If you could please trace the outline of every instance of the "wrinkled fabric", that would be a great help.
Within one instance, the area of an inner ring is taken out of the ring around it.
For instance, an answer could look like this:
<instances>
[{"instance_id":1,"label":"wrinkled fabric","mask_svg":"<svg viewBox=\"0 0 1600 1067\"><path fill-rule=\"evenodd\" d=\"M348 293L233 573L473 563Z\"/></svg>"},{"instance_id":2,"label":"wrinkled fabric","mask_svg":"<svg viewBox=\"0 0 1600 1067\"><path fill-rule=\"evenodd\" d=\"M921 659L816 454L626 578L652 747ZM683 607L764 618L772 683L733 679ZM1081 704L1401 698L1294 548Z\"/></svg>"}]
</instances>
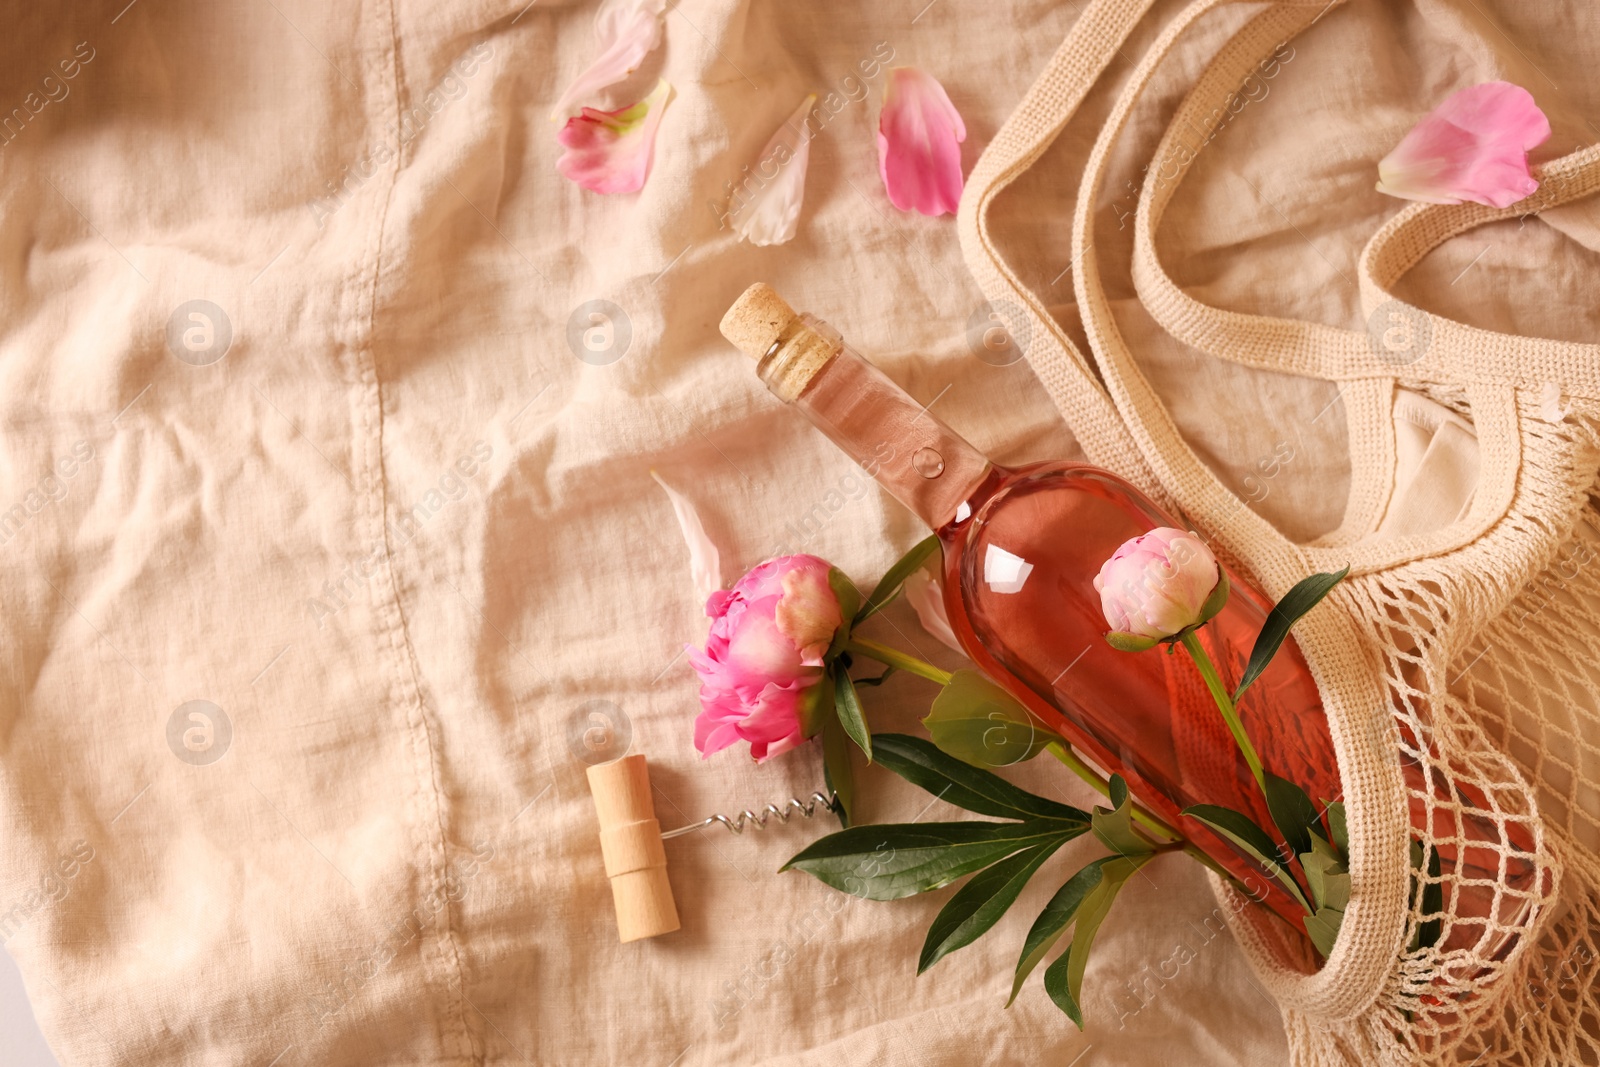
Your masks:
<instances>
[{"instance_id":1,"label":"wrinkled fabric","mask_svg":"<svg viewBox=\"0 0 1600 1067\"><path fill-rule=\"evenodd\" d=\"M1087 840L1065 848L993 933L914 978L917 950L947 891L891 904L856 901L778 866L822 829L806 822L735 838L713 830L667 843L682 931L619 946L583 770L627 750L648 755L663 826L813 791L823 780L815 745L758 767L735 751L701 763L693 748L696 679L681 652L706 626L671 507L649 470L691 495L731 575L779 552L814 552L868 585L924 531L828 442L767 394L715 325L731 300L758 279L825 318L954 427L1002 462L1073 457L1077 446L964 272L952 222L896 212L878 181L874 142L883 69L909 63L935 72L966 121L968 168L1077 16L1072 4L681 4L666 13L665 45L593 105L615 109L670 81L651 177L639 195L595 196L559 176L551 104L593 57L592 5L386 0L207 4L114 0L62 12L20 8L0 49L0 650L0 928L63 1066L919 1063L1280 1064L1285 1040L1197 867L1169 856L1130 882L1096 941L1079 1035L1033 983L1002 1011L1022 937L1053 887L1097 852ZM1355 0L1294 42L1294 58L1223 127L1169 214L1161 245L1180 283L1209 304L1359 326L1353 257L1395 203L1372 190L1376 162L1450 89L1499 76L1531 90L1556 130L1534 161L1591 141L1600 17L1579 5ZM1306 540L1337 526L1349 478L1336 387L1197 359L1142 317L1114 239L1103 255L1127 334L1191 442L1255 508ZM1487 328L1577 339L1597 333L1595 206L1581 203L1452 241L1403 282L1408 299ZM999 205L1011 261L1073 332L1065 237L1082 157L1126 65L1116 63L1080 118ZM729 205L761 178L742 169L805 93L819 93L804 212L794 241L775 249L737 242ZM1170 109L1243 11L1209 20L1134 123L1118 177L1135 182ZM865 772L864 818L876 821L960 816L877 768ZM932 692L901 676L874 693L873 727L912 731ZM872 632L951 667L955 662L898 603ZM1082 805L1086 790L1032 765L1018 779ZM1176 7L1163 0L1128 47L1137 56ZM1132 212L1136 184L1102 210Z\"/></svg>"}]
</instances>

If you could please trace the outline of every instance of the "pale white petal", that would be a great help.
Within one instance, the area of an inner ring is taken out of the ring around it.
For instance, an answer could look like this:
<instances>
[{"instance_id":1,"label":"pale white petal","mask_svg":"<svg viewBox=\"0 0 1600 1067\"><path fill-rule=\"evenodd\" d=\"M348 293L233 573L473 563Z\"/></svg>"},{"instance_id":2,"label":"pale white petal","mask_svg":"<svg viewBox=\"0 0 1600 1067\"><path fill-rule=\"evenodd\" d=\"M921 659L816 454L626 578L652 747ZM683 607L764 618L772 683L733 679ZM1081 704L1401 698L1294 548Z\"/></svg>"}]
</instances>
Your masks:
<instances>
[{"instance_id":1,"label":"pale white petal","mask_svg":"<svg viewBox=\"0 0 1600 1067\"><path fill-rule=\"evenodd\" d=\"M808 94L795 111L773 135L747 173L746 188L754 190L752 198L738 209L736 231L740 238L758 246L782 244L794 238L803 202L811 136L806 120L816 100L815 94Z\"/></svg>"},{"instance_id":2,"label":"pale white petal","mask_svg":"<svg viewBox=\"0 0 1600 1067\"><path fill-rule=\"evenodd\" d=\"M720 575L720 555L717 547L706 534L694 505L688 498L665 483L656 471L650 470L651 476L668 496L690 553L691 574L698 600L702 603L712 594L723 587Z\"/></svg>"},{"instance_id":3,"label":"pale white petal","mask_svg":"<svg viewBox=\"0 0 1600 1067\"><path fill-rule=\"evenodd\" d=\"M924 630L942 643L958 652L964 653L950 623L945 609L942 592L942 582L924 569L919 569L908 577L904 585L904 592L907 602L913 607Z\"/></svg>"},{"instance_id":4,"label":"pale white petal","mask_svg":"<svg viewBox=\"0 0 1600 1067\"><path fill-rule=\"evenodd\" d=\"M1541 417L1546 421L1552 423L1558 423L1564 420L1568 409L1562 403L1562 389L1560 383L1553 381L1547 381L1543 383L1540 400Z\"/></svg>"},{"instance_id":5,"label":"pale white petal","mask_svg":"<svg viewBox=\"0 0 1600 1067\"><path fill-rule=\"evenodd\" d=\"M550 118L560 121L574 104L627 77L660 42L662 17L667 0L603 0L596 15L595 32L601 53L569 86L553 107Z\"/></svg>"}]
</instances>

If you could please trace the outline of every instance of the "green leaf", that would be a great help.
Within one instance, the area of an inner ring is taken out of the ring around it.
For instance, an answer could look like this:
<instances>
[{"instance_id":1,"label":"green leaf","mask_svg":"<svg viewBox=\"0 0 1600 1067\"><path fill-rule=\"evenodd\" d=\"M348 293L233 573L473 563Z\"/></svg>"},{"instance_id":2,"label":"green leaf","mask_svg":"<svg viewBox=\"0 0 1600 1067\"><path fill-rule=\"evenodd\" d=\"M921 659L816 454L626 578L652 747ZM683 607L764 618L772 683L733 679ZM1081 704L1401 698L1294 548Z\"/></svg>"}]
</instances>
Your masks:
<instances>
[{"instance_id":1,"label":"green leaf","mask_svg":"<svg viewBox=\"0 0 1600 1067\"><path fill-rule=\"evenodd\" d=\"M844 828L850 827L854 818L855 784L848 740L841 725L835 716L829 715L822 728L825 784L836 798L833 808Z\"/></svg>"},{"instance_id":2,"label":"green leaf","mask_svg":"<svg viewBox=\"0 0 1600 1067\"><path fill-rule=\"evenodd\" d=\"M890 568L880 580L864 604L854 616L852 626L858 625L883 608L899 594L906 579L924 563L940 547L937 535L931 535L915 545Z\"/></svg>"},{"instance_id":3,"label":"green leaf","mask_svg":"<svg viewBox=\"0 0 1600 1067\"><path fill-rule=\"evenodd\" d=\"M820 684L811 685L804 690L798 702L798 716L803 737L810 739L821 732L825 723L834 717L834 685L832 679L825 677ZM843 671L843 666L834 666L829 671Z\"/></svg>"},{"instance_id":4,"label":"green leaf","mask_svg":"<svg viewBox=\"0 0 1600 1067\"><path fill-rule=\"evenodd\" d=\"M1311 837L1311 853L1323 859L1329 863L1341 866L1345 865L1345 859L1336 846L1327 841L1320 833L1314 833Z\"/></svg>"},{"instance_id":5,"label":"green leaf","mask_svg":"<svg viewBox=\"0 0 1600 1067\"><path fill-rule=\"evenodd\" d=\"M1314 889L1320 899L1316 902L1319 909L1324 908L1331 908L1342 911L1348 906L1351 890L1351 877L1346 871L1325 870L1318 878L1319 886Z\"/></svg>"},{"instance_id":6,"label":"green leaf","mask_svg":"<svg viewBox=\"0 0 1600 1067\"><path fill-rule=\"evenodd\" d=\"M1313 574L1296 584L1270 612L1257 638L1245 671L1233 696L1236 704L1245 691L1260 675L1277 652L1294 624L1320 602L1334 586L1348 574L1349 566L1337 572Z\"/></svg>"},{"instance_id":7,"label":"green leaf","mask_svg":"<svg viewBox=\"0 0 1600 1067\"><path fill-rule=\"evenodd\" d=\"M1339 850L1340 857L1348 857L1349 850L1347 822L1345 809L1342 801L1335 801L1325 804L1328 828L1332 842Z\"/></svg>"},{"instance_id":8,"label":"green leaf","mask_svg":"<svg viewBox=\"0 0 1600 1067\"><path fill-rule=\"evenodd\" d=\"M1072 941L1060 957L1047 968L1045 975L1045 987L1052 1000L1082 1029L1081 998L1082 983L1093 940L1123 885L1152 856L1110 857L1102 864L1100 881L1088 894L1078 910Z\"/></svg>"},{"instance_id":9,"label":"green leaf","mask_svg":"<svg viewBox=\"0 0 1600 1067\"><path fill-rule=\"evenodd\" d=\"M1085 898L1101 882L1103 865L1117 858L1108 856L1095 860L1072 876L1054 895L1029 930L1018 963L1007 1007L1013 1002L1027 978L1057 942L1073 919Z\"/></svg>"},{"instance_id":10,"label":"green leaf","mask_svg":"<svg viewBox=\"0 0 1600 1067\"><path fill-rule=\"evenodd\" d=\"M1305 853L1311 850L1311 840L1314 828L1321 830L1319 813L1304 790L1294 783L1268 772L1264 772L1264 793L1268 809L1278 829L1295 854Z\"/></svg>"},{"instance_id":11,"label":"green leaf","mask_svg":"<svg viewBox=\"0 0 1600 1067\"><path fill-rule=\"evenodd\" d=\"M1139 652L1147 650L1155 646L1159 641L1154 638L1117 631L1108 632L1105 638L1108 644L1119 651L1132 652Z\"/></svg>"},{"instance_id":12,"label":"green leaf","mask_svg":"<svg viewBox=\"0 0 1600 1067\"><path fill-rule=\"evenodd\" d=\"M1279 856L1277 846L1266 833L1245 815L1232 809L1215 805L1195 805L1183 810L1182 814L1194 817L1244 850L1259 862L1283 884L1308 913L1313 911L1289 869Z\"/></svg>"},{"instance_id":13,"label":"green leaf","mask_svg":"<svg viewBox=\"0 0 1600 1067\"><path fill-rule=\"evenodd\" d=\"M1132 810L1125 781L1119 774L1114 774L1109 782L1113 809L1095 808L1091 817L1093 834L1113 852L1120 855L1129 856L1151 853L1157 848L1134 830L1131 821Z\"/></svg>"},{"instance_id":14,"label":"green leaf","mask_svg":"<svg viewBox=\"0 0 1600 1067\"><path fill-rule=\"evenodd\" d=\"M1082 810L1026 792L992 773L972 766L944 753L930 741L907 735L885 733L874 736L874 755L877 762L908 781L952 804L976 813L1000 818L1060 820L1080 824L1080 830L1088 830L1090 815Z\"/></svg>"},{"instance_id":15,"label":"green leaf","mask_svg":"<svg viewBox=\"0 0 1600 1067\"><path fill-rule=\"evenodd\" d=\"M1074 966L1073 955L1074 943L1069 943L1067 947L1045 972L1045 988L1052 1001L1073 1021L1080 1031L1085 1027L1081 1009L1071 990L1070 975ZM1083 958L1087 953L1086 948L1078 954Z\"/></svg>"},{"instance_id":16,"label":"green leaf","mask_svg":"<svg viewBox=\"0 0 1600 1067\"><path fill-rule=\"evenodd\" d=\"M942 823L876 824L852 827L821 838L789 860L781 870L793 868L808 872L831 887L871 900L893 900L933 890L1027 848L1048 843L1061 843L1082 833L1085 829L1055 820L1035 820L1024 822L965 821Z\"/></svg>"},{"instance_id":17,"label":"green leaf","mask_svg":"<svg viewBox=\"0 0 1600 1067\"><path fill-rule=\"evenodd\" d=\"M854 685L846 669L839 667L834 672L834 703L839 721L846 733L864 753L870 764L873 757L871 732L865 720L865 714Z\"/></svg>"},{"instance_id":18,"label":"green leaf","mask_svg":"<svg viewBox=\"0 0 1600 1067\"><path fill-rule=\"evenodd\" d=\"M842 621L824 657L830 663L837 657L850 637L853 628L852 619L861 602L861 594L849 577L837 567L830 567L828 575L828 583L839 603Z\"/></svg>"},{"instance_id":19,"label":"green leaf","mask_svg":"<svg viewBox=\"0 0 1600 1067\"><path fill-rule=\"evenodd\" d=\"M923 722L936 746L943 752L978 767L1008 766L1031 759L1051 743L1065 741L1060 735L1048 729L1037 716L978 671L968 669L955 671L950 682L940 690Z\"/></svg>"},{"instance_id":20,"label":"green leaf","mask_svg":"<svg viewBox=\"0 0 1600 1067\"><path fill-rule=\"evenodd\" d=\"M1328 907L1343 911L1348 902L1350 891L1350 878L1342 859L1332 846L1320 837L1312 835L1312 851L1301 854L1300 859L1313 905L1318 910Z\"/></svg>"},{"instance_id":21,"label":"green leaf","mask_svg":"<svg viewBox=\"0 0 1600 1067\"><path fill-rule=\"evenodd\" d=\"M885 668L878 676L867 678L857 678L853 680L855 685L858 689L864 686L876 687L881 685L891 676L896 672L897 668L891 666Z\"/></svg>"},{"instance_id":22,"label":"green leaf","mask_svg":"<svg viewBox=\"0 0 1600 1067\"><path fill-rule=\"evenodd\" d=\"M1248 851L1257 860L1270 867L1283 867L1276 843L1245 814L1223 806L1200 804L1183 809L1182 814L1193 817Z\"/></svg>"},{"instance_id":23,"label":"green leaf","mask_svg":"<svg viewBox=\"0 0 1600 1067\"><path fill-rule=\"evenodd\" d=\"M1038 869L1067 839L1063 838L1021 851L976 874L950 899L929 928L918 964L918 975L949 953L969 944L991 928L1013 904L1027 882Z\"/></svg>"},{"instance_id":24,"label":"green leaf","mask_svg":"<svg viewBox=\"0 0 1600 1067\"><path fill-rule=\"evenodd\" d=\"M1307 934L1318 951L1325 958L1330 955L1342 924L1344 911L1329 907L1322 907L1313 915L1306 916L1304 923Z\"/></svg>"},{"instance_id":25,"label":"green leaf","mask_svg":"<svg viewBox=\"0 0 1600 1067\"><path fill-rule=\"evenodd\" d=\"M1202 605L1196 625L1201 625L1213 618L1225 607L1231 593L1231 584L1226 572L1219 568L1219 576L1218 581Z\"/></svg>"}]
</instances>

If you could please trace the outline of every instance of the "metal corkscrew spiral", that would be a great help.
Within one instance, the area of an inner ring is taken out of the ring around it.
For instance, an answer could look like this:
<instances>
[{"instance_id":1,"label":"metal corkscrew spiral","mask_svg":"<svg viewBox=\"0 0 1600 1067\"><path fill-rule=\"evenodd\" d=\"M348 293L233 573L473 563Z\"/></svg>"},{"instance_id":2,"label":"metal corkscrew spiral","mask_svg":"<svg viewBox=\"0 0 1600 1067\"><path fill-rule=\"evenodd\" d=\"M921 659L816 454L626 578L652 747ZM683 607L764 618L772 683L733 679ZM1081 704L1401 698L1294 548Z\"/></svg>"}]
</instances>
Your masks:
<instances>
[{"instance_id":1,"label":"metal corkscrew spiral","mask_svg":"<svg viewBox=\"0 0 1600 1067\"><path fill-rule=\"evenodd\" d=\"M663 840L669 840L719 823L735 834L742 834L747 827L753 825L759 829L766 829L769 821L775 817L780 823L786 823L796 814L807 819L813 818L819 806L826 810L832 808L837 800L837 793L816 791L806 800L791 796L781 805L768 802L759 812L748 809L740 810L733 818L717 813L697 822L660 833Z\"/></svg>"}]
</instances>

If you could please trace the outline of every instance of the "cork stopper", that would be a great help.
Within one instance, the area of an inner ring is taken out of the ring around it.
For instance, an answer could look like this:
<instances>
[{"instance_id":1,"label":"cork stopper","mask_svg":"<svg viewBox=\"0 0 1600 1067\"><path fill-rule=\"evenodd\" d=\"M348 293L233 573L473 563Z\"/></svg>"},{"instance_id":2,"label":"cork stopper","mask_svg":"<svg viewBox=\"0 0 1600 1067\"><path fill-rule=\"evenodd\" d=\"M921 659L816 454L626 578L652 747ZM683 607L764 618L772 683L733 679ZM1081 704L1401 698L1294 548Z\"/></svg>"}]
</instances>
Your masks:
<instances>
[{"instance_id":1,"label":"cork stopper","mask_svg":"<svg viewBox=\"0 0 1600 1067\"><path fill-rule=\"evenodd\" d=\"M776 291L765 283L759 282L750 286L729 308L720 323L720 330L725 338L750 357L759 360L766 356L774 343L783 338L797 321L798 316Z\"/></svg>"},{"instance_id":2,"label":"cork stopper","mask_svg":"<svg viewBox=\"0 0 1600 1067\"><path fill-rule=\"evenodd\" d=\"M612 762L589 767L587 772L600 827L600 842L605 871L611 885L620 941L625 943L679 930L679 920L666 871L666 857L658 821L655 817L646 761L641 754L632 754Z\"/></svg>"},{"instance_id":3,"label":"cork stopper","mask_svg":"<svg viewBox=\"0 0 1600 1067\"><path fill-rule=\"evenodd\" d=\"M840 349L837 335L830 338L813 326L816 320L797 314L777 292L765 283L756 283L748 288L731 306L721 321L720 328L725 338L758 362L757 372L773 393L789 403L795 401Z\"/></svg>"}]
</instances>

